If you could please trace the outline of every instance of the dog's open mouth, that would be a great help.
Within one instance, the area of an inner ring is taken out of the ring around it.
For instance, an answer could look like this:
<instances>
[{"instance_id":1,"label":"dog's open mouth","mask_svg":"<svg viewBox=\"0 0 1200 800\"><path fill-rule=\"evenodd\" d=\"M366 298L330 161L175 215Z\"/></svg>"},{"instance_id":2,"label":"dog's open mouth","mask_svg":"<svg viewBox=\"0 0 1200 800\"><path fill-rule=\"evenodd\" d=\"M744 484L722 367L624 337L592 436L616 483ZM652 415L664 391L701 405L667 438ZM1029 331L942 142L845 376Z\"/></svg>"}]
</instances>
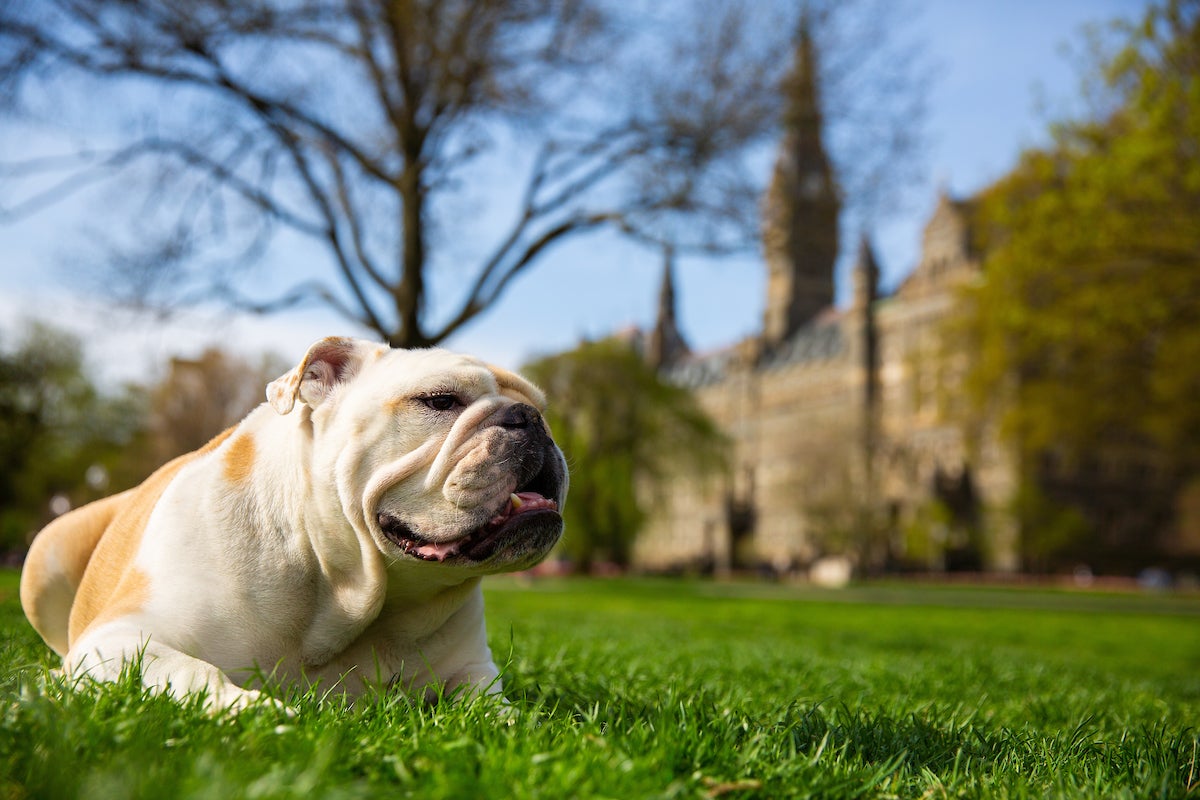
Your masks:
<instances>
[{"instance_id":1,"label":"dog's open mouth","mask_svg":"<svg viewBox=\"0 0 1200 800\"><path fill-rule=\"evenodd\" d=\"M440 562L455 556L463 556L472 560L481 560L487 558L495 551L497 542L505 532L537 515L547 512L557 514L558 504L535 491L524 491L511 494L508 503L483 526L454 540L435 542L421 537L395 517L385 512L377 513L377 520L381 530L388 539L399 546L406 554L428 561Z\"/></svg>"}]
</instances>

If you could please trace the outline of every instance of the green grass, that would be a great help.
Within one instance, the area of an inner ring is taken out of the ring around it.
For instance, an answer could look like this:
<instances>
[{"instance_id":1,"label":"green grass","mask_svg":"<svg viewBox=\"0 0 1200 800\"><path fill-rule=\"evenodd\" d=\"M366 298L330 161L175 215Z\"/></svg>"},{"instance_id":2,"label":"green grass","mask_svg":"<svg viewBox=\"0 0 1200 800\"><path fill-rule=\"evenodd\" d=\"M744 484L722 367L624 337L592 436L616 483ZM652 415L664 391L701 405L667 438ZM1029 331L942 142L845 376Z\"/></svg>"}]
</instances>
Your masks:
<instances>
[{"instance_id":1,"label":"green grass","mask_svg":"<svg viewBox=\"0 0 1200 800\"><path fill-rule=\"evenodd\" d=\"M0 573L0 797L342 798L361 797L727 797L1200 797L1200 598L876 586L833 593L776 586L655 581L491 581L487 599L493 649L503 663L511 713L490 702L413 705L398 696L375 697L352 708L314 696L291 697L296 719L264 707L233 718L208 718L197 706L144 695L135 682L70 690L42 677L53 659L24 622L15 598L15 575Z\"/></svg>"}]
</instances>

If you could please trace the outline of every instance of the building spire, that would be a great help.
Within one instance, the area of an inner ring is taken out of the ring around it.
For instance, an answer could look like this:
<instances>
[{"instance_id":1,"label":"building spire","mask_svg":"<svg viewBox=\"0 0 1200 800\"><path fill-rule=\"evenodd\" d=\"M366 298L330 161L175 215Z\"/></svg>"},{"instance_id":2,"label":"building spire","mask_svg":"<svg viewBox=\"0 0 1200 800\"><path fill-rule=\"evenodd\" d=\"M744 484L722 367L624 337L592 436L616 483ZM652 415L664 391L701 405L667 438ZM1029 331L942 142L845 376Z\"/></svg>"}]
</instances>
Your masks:
<instances>
[{"instance_id":1,"label":"building spire","mask_svg":"<svg viewBox=\"0 0 1200 800\"><path fill-rule=\"evenodd\" d=\"M840 205L833 170L822 143L822 119L818 88L818 60L807 13L801 15L791 71L784 83L783 137L763 209L763 247L768 269L767 303L764 318L764 337L769 346L785 340L834 301L834 269L838 248L838 220Z\"/></svg>"},{"instance_id":2,"label":"building spire","mask_svg":"<svg viewBox=\"0 0 1200 800\"><path fill-rule=\"evenodd\" d=\"M678 327L676 316L676 292L674 278L674 248L668 244L663 249L664 261L655 328L650 332L646 348L646 358L649 364L657 369L670 366L688 354L689 348Z\"/></svg>"},{"instance_id":3,"label":"building spire","mask_svg":"<svg viewBox=\"0 0 1200 800\"><path fill-rule=\"evenodd\" d=\"M874 302L878 296L878 288L880 277L880 270L867 234L863 232L860 238L859 248L852 272L853 290L853 308L865 308Z\"/></svg>"}]
</instances>

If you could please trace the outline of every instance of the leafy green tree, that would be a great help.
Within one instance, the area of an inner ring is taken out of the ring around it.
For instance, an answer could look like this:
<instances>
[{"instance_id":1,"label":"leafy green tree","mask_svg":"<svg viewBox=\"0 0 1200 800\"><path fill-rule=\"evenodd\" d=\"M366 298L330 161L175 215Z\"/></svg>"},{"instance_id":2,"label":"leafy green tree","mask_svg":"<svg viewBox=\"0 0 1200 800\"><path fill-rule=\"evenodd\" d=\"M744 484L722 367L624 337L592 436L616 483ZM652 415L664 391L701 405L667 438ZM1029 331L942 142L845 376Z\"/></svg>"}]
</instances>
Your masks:
<instances>
[{"instance_id":1,"label":"leafy green tree","mask_svg":"<svg viewBox=\"0 0 1200 800\"><path fill-rule=\"evenodd\" d=\"M724 438L687 390L664 381L626 342L611 339L580 345L576 350L538 360L522 370L544 388L551 400L547 420L569 463L571 485L564 513L568 527L562 548L581 572L601 558L624 566L629 563L632 545L647 515L647 503L653 503L666 478L680 470L703 473L719 469L724 459Z\"/></svg>"},{"instance_id":2,"label":"leafy green tree","mask_svg":"<svg viewBox=\"0 0 1200 800\"><path fill-rule=\"evenodd\" d=\"M61 496L73 507L136 480L121 469L127 447L139 437L139 427L144 416L140 395L134 390L107 397L98 391L84 368L81 342L75 336L41 323L29 323L11 348L0 348L0 548L20 548L51 515L51 498Z\"/></svg>"},{"instance_id":3,"label":"leafy green tree","mask_svg":"<svg viewBox=\"0 0 1200 800\"><path fill-rule=\"evenodd\" d=\"M982 194L978 204L979 247L985 254L985 280L971 290L970 317L966 330L979 348L968 378L978 413L999 413L1027 466L1044 449L1054 447L1078 453L1112 441L1152 442L1182 476L1200 471L1200 290L1200 2L1171 0L1150 9L1138 24L1116 24L1110 49L1099 49L1092 80L1097 109L1086 118L1057 125L1051 146L1025 153L1015 171Z\"/></svg>"}]
</instances>

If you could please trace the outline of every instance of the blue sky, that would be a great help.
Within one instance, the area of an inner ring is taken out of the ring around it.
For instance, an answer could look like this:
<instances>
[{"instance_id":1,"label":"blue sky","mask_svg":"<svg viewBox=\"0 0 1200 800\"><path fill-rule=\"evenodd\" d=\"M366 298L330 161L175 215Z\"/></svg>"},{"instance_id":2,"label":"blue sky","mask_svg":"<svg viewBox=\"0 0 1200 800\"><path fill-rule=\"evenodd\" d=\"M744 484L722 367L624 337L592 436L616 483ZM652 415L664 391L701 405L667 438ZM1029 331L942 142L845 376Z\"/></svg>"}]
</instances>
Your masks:
<instances>
[{"instance_id":1,"label":"blue sky","mask_svg":"<svg viewBox=\"0 0 1200 800\"><path fill-rule=\"evenodd\" d=\"M911 33L922 42L937 79L929 91L924 180L910 191L910 206L874 234L886 285L895 285L916 264L922 229L941 186L957 196L973 193L1010 170L1021 150L1044 140L1048 120L1066 115L1078 96L1079 74L1065 48L1081 44L1081 26L1119 16L1138 17L1147 4L1131 0L912 0ZM317 310L265 318L203 316L161 324L111 310L83 292L57 268L65 254L85 249L86 205L81 202L52 207L15 224L0 225L0 329L7 333L22 316L41 317L81 333L98 376L109 381L144 377L172 354L192 355L213 343L251 354L271 349L290 359L299 357L312 339L333 333L362 335L333 314ZM536 354L566 349L584 337L598 337L622 327L652 324L661 269L660 257L613 236L599 235L561 245L516 282L494 310L457 334L447 345L514 368ZM709 351L756 331L761 317L765 276L760 258L753 254L723 261L681 260L677 267L680 325L693 348ZM31 143L8 140L4 149L20 150Z\"/></svg>"}]
</instances>

